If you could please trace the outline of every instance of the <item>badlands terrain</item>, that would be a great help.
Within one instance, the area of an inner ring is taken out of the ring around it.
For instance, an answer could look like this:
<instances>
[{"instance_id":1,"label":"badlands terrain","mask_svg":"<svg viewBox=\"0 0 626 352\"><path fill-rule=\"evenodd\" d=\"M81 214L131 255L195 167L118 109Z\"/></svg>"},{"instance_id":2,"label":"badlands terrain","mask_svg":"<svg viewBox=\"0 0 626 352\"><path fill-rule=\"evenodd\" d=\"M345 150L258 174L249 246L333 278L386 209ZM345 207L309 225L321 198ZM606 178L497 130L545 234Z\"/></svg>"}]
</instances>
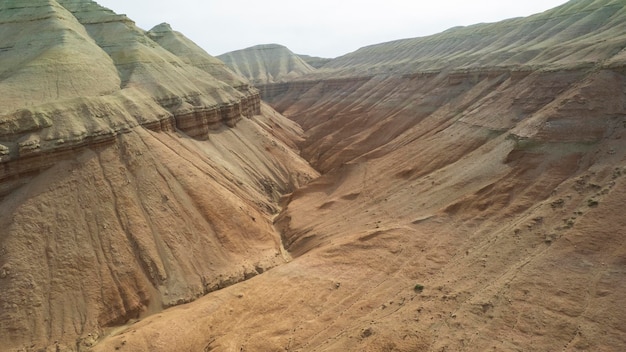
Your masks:
<instances>
[{"instance_id":1,"label":"badlands terrain","mask_svg":"<svg viewBox=\"0 0 626 352\"><path fill-rule=\"evenodd\" d=\"M305 59L295 54L285 47L277 44L264 44L232 52L226 53L217 57L232 69L237 74L248 79L253 85L283 82L299 78L301 76L315 71L315 68L307 63ZM314 64L320 65L320 58L305 57Z\"/></svg>"},{"instance_id":2,"label":"badlands terrain","mask_svg":"<svg viewBox=\"0 0 626 352\"><path fill-rule=\"evenodd\" d=\"M88 0L0 1L0 350L21 351L626 351L626 216L626 3L616 0L574 0L552 10L528 17L452 29L436 35L369 46L314 67L282 46L265 45L214 58L165 23L145 32L129 19Z\"/></svg>"}]
</instances>

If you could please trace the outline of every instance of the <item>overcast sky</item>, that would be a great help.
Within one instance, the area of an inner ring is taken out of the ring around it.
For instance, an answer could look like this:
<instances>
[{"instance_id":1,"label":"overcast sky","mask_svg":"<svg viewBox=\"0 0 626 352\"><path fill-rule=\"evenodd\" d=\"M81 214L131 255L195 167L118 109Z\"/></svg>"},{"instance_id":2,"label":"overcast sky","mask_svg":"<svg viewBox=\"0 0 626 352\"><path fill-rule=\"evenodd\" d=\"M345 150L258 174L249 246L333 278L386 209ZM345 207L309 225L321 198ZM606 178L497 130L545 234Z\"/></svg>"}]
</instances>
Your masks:
<instances>
[{"instance_id":1,"label":"overcast sky","mask_svg":"<svg viewBox=\"0 0 626 352\"><path fill-rule=\"evenodd\" d=\"M223 53L256 45L274 43L285 45L295 53L333 58L351 52L363 46L399 39L423 36L440 32L451 27L486 22L495 22L503 19L531 15L564 4L567 0L433 0L429 1L411 0L324 0L306 1L283 0L94 0L117 13L128 15L141 28L147 30L165 21L202 47L210 54L216 56Z\"/></svg>"}]
</instances>

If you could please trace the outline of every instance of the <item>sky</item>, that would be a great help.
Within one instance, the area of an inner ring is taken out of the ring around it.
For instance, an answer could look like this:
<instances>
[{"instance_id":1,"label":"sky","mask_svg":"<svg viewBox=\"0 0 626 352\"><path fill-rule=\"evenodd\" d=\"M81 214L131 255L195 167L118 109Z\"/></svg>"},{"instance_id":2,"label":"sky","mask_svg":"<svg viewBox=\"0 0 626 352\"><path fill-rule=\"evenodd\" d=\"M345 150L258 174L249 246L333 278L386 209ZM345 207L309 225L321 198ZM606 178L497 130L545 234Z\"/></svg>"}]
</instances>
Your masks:
<instances>
[{"instance_id":1,"label":"sky","mask_svg":"<svg viewBox=\"0 0 626 352\"><path fill-rule=\"evenodd\" d=\"M364 46L400 39L418 37L434 34L456 26L464 26L484 22L496 22L504 19L531 15L564 4L566 0L392 0L324 0L306 1L284 0L94 0L99 4L119 14L125 14L141 28L147 30L163 22L169 23L173 29L182 33L214 56L260 44L274 43L284 45L296 53L331 58L341 56Z\"/></svg>"}]
</instances>

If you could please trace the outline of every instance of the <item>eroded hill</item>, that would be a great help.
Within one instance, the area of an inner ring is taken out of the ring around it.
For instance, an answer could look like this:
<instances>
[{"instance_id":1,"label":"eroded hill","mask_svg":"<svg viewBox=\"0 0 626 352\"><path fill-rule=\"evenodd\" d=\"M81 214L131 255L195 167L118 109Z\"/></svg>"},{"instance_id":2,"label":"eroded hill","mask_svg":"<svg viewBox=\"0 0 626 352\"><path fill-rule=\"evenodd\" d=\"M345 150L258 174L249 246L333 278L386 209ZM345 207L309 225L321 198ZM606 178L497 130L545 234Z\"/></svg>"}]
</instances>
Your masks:
<instances>
[{"instance_id":1,"label":"eroded hill","mask_svg":"<svg viewBox=\"0 0 626 352\"><path fill-rule=\"evenodd\" d=\"M315 69L302 58L292 52L287 48L281 45L275 44L264 44L223 54L217 57L228 65L233 71L246 78L256 85L283 82L296 79L304 75L315 71Z\"/></svg>"},{"instance_id":2,"label":"eroded hill","mask_svg":"<svg viewBox=\"0 0 626 352\"><path fill-rule=\"evenodd\" d=\"M153 351L157 350L252 351L296 350L303 351L619 351L625 348L626 249L623 234L626 224L621 208L626 200L626 49L625 5L615 0L577 0L535 16L450 30L434 36L370 46L329 62L321 69L296 80L258 87L265 100L304 129L267 107L221 120L196 136L197 127L155 130L137 125L115 135L115 143L73 151L41 173L20 174L2 202L2 227L12 230L1 239L3 307L3 338L17 348L30 345L75 348L91 347L96 351ZM214 61L183 53L193 45L168 42L178 37L161 25L140 41L177 55L183 68ZM144 77L129 86L154 97L164 92ZM159 109L177 126L183 114L157 99ZM254 89L244 84L233 92L254 102ZM157 71L114 64L117 71L144 74ZM295 146L322 173L320 177L294 154ZM227 93L207 88L197 93L200 100ZM161 307L207 293L195 301L160 311ZM193 108L193 127L204 121ZM190 87L174 85L174 97ZM117 312L119 320L110 320L109 312ZM115 64L118 55L107 52Z\"/></svg>"},{"instance_id":3,"label":"eroded hill","mask_svg":"<svg viewBox=\"0 0 626 352\"><path fill-rule=\"evenodd\" d=\"M90 1L32 0L0 2L0 59L3 71L0 81L0 229L0 345L2 350L54 348L73 350L90 346L106 327L116 326L249 278L289 259L271 220L280 209L279 197L318 175L296 152L294 142L301 138L302 129L261 102L257 89L165 24L145 33L124 16L118 15Z\"/></svg>"},{"instance_id":4,"label":"eroded hill","mask_svg":"<svg viewBox=\"0 0 626 352\"><path fill-rule=\"evenodd\" d=\"M584 351L621 351L626 345L622 298L626 292L626 250L623 239L624 220L620 207L626 200L626 93L624 4L618 1L573 1L558 8L531 17L449 30L439 35L371 46L331 61L319 71L296 81L260 87L263 96L277 109L303 126L306 138L299 143L304 155L324 175L294 192L276 222L293 261L246 282L209 295L187 306L175 308L136 324L100 343L97 350L130 349L151 350L175 339L196 350L439 351Z\"/></svg>"}]
</instances>

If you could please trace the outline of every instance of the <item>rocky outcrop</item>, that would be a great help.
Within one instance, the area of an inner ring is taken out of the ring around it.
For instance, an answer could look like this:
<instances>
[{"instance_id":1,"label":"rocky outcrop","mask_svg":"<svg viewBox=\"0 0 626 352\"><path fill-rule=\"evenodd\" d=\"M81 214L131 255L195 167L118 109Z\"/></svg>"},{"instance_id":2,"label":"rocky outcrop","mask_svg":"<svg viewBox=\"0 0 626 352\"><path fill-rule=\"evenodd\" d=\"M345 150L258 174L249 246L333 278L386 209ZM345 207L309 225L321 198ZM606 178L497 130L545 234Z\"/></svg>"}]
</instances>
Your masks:
<instances>
[{"instance_id":1,"label":"rocky outcrop","mask_svg":"<svg viewBox=\"0 0 626 352\"><path fill-rule=\"evenodd\" d=\"M296 80L288 82L260 85L257 86L264 101L270 102L275 106L280 109L280 100L284 100L290 102L293 97L301 95L314 88L316 91L325 92L331 91L343 86L354 86L368 81L373 76L366 76L364 77L354 77L334 79L316 80Z\"/></svg>"},{"instance_id":2,"label":"rocky outcrop","mask_svg":"<svg viewBox=\"0 0 626 352\"><path fill-rule=\"evenodd\" d=\"M195 138L207 139L209 132L224 126L233 127L244 116L249 118L260 113L260 98L257 90L251 87L246 80L232 73L223 63L207 54L190 41L166 25L157 26L147 36L126 17L115 14L91 1L67 1L39 1L29 5L11 6L7 3L3 12L7 19L2 24L4 50L1 57L7 78L3 79L0 89L11 89L3 97L3 109L0 113L0 139L3 167L0 182L5 193L20 183L4 182L48 167L51 163L31 164L25 160L55 160L53 155L115 139L117 135L127 132L138 126L157 131L171 131L178 129ZM61 35L55 31L41 30L49 26L60 27L67 39L60 40ZM32 43L27 49L21 49L25 37ZM164 42L165 48L151 41L149 37ZM56 82L54 89L43 84L52 80ZM29 11L21 11L22 6L28 6ZM75 50L87 56L74 55ZM19 87L28 86L28 91Z\"/></svg>"}]
</instances>

